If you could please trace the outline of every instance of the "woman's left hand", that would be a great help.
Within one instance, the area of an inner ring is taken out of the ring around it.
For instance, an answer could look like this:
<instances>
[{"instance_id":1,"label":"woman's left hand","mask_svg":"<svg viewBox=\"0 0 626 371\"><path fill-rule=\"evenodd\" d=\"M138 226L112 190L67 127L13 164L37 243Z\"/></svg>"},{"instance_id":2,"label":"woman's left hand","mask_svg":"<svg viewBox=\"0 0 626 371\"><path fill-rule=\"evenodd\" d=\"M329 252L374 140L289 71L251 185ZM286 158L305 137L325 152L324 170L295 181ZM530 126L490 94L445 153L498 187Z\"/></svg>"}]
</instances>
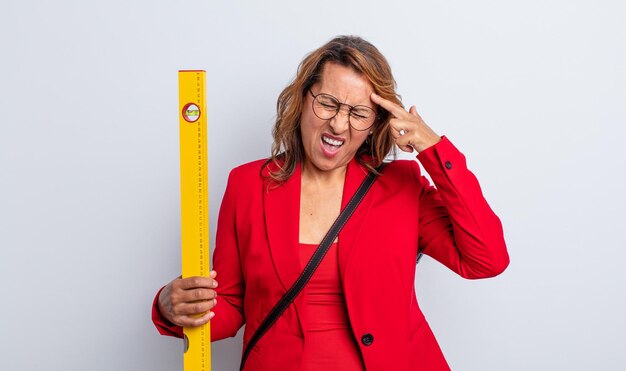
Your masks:
<instances>
[{"instance_id":1,"label":"woman's left hand","mask_svg":"<svg viewBox=\"0 0 626 371\"><path fill-rule=\"evenodd\" d=\"M423 120L417 112L415 106L411 106L408 112L402 107L373 93L371 96L372 101L386 110L393 116L390 120L391 132L399 148L403 151L412 153L415 149L418 153L439 142L442 138L434 132Z\"/></svg>"}]
</instances>

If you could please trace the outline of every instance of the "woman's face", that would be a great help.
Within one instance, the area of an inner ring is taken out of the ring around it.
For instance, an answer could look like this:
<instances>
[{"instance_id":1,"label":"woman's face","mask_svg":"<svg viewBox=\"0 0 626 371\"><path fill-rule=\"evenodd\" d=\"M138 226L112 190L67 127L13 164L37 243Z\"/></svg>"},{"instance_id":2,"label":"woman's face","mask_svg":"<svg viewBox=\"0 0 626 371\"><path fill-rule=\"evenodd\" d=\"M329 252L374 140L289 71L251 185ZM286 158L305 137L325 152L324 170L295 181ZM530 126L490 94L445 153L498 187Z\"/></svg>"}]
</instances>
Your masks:
<instances>
[{"instance_id":1,"label":"woman's face","mask_svg":"<svg viewBox=\"0 0 626 371\"><path fill-rule=\"evenodd\" d=\"M306 96L301 117L301 134L305 155L304 170L328 172L346 167L355 155L358 149L366 139L370 130L359 131L351 128L348 120L349 108L344 105L335 117L329 120L324 120L317 117L312 108L313 97L309 92L305 92ZM315 96L321 93L332 95L340 102L351 106L364 105L369 107L376 111L376 107L370 98L373 88L367 79L349 67L345 67L335 63L329 62L324 65L321 80L310 89Z\"/></svg>"}]
</instances>

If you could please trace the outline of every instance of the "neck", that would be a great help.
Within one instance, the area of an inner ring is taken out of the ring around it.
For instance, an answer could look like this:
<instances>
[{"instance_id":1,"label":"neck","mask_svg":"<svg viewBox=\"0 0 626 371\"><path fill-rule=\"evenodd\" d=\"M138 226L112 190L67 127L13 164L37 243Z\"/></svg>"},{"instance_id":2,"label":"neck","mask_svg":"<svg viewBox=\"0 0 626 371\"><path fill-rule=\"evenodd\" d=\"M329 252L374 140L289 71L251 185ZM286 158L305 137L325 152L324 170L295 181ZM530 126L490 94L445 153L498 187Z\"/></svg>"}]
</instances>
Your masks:
<instances>
[{"instance_id":1,"label":"neck","mask_svg":"<svg viewBox=\"0 0 626 371\"><path fill-rule=\"evenodd\" d=\"M303 181L320 184L324 184L326 185L334 183L339 183L343 184L345 177L347 169L347 165L339 168L328 171L324 171L320 170L313 165L310 161L305 160L302 165L302 177Z\"/></svg>"}]
</instances>

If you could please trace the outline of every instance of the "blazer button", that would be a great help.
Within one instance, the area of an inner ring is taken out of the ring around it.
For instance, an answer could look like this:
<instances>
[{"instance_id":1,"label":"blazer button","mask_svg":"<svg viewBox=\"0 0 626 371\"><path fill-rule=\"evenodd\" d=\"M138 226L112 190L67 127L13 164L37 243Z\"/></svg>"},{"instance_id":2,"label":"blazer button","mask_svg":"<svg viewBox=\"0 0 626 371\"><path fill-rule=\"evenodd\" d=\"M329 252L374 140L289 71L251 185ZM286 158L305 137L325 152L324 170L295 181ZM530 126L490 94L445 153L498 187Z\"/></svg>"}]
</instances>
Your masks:
<instances>
[{"instance_id":1,"label":"blazer button","mask_svg":"<svg viewBox=\"0 0 626 371\"><path fill-rule=\"evenodd\" d=\"M368 334L363 335L361 339L363 345L368 346L370 346L373 342L374 339L372 335L368 333Z\"/></svg>"},{"instance_id":2,"label":"blazer button","mask_svg":"<svg viewBox=\"0 0 626 371\"><path fill-rule=\"evenodd\" d=\"M452 167L452 163L450 161L446 161L445 163L445 167L448 169L451 169Z\"/></svg>"}]
</instances>

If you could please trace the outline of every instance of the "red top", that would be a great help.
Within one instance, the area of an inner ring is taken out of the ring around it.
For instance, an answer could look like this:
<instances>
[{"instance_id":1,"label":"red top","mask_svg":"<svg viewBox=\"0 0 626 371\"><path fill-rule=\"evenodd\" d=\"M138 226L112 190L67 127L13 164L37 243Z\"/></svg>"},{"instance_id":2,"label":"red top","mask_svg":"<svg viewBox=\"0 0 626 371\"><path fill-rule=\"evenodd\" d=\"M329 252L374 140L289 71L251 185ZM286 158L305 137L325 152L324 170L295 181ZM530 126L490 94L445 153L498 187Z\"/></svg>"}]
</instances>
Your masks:
<instances>
[{"instance_id":1,"label":"red top","mask_svg":"<svg viewBox=\"0 0 626 371\"><path fill-rule=\"evenodd\" d=\"M360 371L364 370L361 355L351 330L347 309L339 272L337 257L337 243L333 243L329 250L303 291L309 315L307 319L308 324L305 336L302 366L302 371L313 370L327 370ZM299 251L302 270L316 249L318 245L301 243Z\"/></svg>"}]
</instances>

